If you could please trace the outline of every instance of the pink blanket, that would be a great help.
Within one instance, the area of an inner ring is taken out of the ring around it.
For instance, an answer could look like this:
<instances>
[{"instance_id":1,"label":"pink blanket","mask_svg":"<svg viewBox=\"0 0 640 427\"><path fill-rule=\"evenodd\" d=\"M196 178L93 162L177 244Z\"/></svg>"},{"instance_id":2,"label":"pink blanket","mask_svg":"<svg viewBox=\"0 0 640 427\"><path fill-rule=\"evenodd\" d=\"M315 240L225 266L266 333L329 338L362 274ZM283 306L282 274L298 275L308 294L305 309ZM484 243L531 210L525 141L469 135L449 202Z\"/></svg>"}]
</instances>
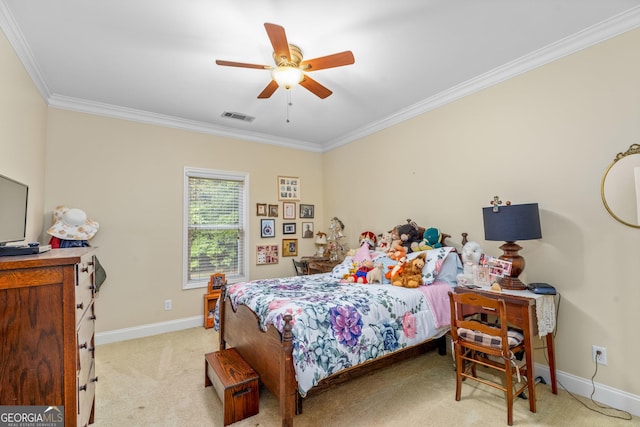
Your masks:
<instances>
[{"instance_id":1,"label":"pink blanket","mask_svg":"<svg viewBox=\"0 0 640 427\"><path fill-rule=\"evenodd\" d=\"M436 281L427 286L423 286L417 287L425 296L434 314L435 323L438 328L450 325L451 318L450 309L450 305L448 293L451 289L451 286L445 282Z\"/></svg>"}]
</instances>

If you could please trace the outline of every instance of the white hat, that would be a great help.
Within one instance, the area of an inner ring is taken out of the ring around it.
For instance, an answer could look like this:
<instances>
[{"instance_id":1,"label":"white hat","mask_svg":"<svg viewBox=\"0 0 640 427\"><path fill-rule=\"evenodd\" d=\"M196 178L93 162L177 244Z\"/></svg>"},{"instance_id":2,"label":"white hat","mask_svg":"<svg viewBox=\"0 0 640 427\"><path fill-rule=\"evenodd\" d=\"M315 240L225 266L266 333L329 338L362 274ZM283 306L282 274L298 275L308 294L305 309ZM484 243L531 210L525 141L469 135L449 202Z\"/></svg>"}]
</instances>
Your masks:
<instances>
[{"instance_id":1,"label":"white hat","mask_svg":"<svg viewBox=\"0 0 640 427\"><path fill-rule=\"evenodd\" d=\"M89 240L95 235L99 228L99 224L91 219L88 219L86 214L83 210L75 208L68 208L64 206L57 206L53 213L54 223L47 231L48 234L63 240Z\"/></svg>"}]
</instances>

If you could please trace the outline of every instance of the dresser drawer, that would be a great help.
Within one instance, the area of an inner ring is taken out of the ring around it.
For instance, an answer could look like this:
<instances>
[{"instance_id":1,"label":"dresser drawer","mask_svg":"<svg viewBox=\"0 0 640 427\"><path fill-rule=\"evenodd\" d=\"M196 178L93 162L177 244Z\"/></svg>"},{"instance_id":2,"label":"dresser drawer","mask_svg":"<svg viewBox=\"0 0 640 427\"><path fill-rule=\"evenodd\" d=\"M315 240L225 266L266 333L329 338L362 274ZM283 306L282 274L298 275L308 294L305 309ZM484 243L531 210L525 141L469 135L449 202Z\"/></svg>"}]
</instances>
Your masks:
<instances>
[{"instance_id":1,"label":"dresser drawer","mask_svg":"<svg viewBox=\"0 0 640 427\"><path fill-rule=\"evenodd\" d=\"M86 255L81 258L81 262L76 265L76 307L77 319L80 319L82 313L86 310L94 296L94 285L93 281L94 263L92 255Z\"/></svg>"},{"instance_id":2,"label":"dresser drawer","mask_svg":"<svg viewBox=\"0 0 640 427\"><path fill-rule=\"evenodd\" d=\"M78 394L77 399L78 403L77 426L88 426L91 422L91 416L94 410L95 390L97 379L95 372L95 365L92 361L87 378L78 381Z\"/></svg>"},{"instance_id":3,"label":"dresser drawer","mask_svg":"<svg viewBox=\"0 0 640 427\"><path fill-rule=\"evenodd\" d=\"M86 315L82 319L77 330L77 343L78 347L77 352L77 365L76 369L79 374L80 381L83 381L87 378L89 370L94 358L94 337L95 325L93 313L93 304L91 304L87 311Z\"/></svg>"}]
</instances>

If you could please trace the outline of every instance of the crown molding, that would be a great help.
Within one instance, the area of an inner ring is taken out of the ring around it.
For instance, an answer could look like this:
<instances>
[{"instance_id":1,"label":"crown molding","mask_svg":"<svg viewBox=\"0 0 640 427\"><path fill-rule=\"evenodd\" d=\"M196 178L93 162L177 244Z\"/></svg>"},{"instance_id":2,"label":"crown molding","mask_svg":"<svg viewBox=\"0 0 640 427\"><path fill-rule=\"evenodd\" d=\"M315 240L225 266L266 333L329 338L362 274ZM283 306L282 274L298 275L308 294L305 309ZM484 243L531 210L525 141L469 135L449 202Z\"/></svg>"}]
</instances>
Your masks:
<instances>
[{"instance_id":1,"label":"crown molding","mask_svg":"<svg viewBox=\"0 0 640 427\"><path fill-rule=\"evenodd\" d=\"M636 6L630 10L594 25L510 62L464 82L375 122L347 134L326 144L323 151L328 151L349 143L405 121L459 99L465 97L539 67L627 32L640 27L640 6Z\"/></svg>"},{"instance_id":2,"label":"crown molding","mask_svg":"<svg viewBox=\"0 0 640 427\"><path fill-rule=\"evenodd\" d=\"M123 107L54 94L49 97L48 102L49 107L108 117L178 129L213 135L278 146L286 148L300 149L310 151L322 152L321 148L317 144L285 138L278 138L270 135L248 131L235 130L207 123L170 116Z\"/></svg>"},{"instance_id":3,"label":"crown molding","mask_svg":"<svg viewBox=\"0 0 640 427\"><path fill-rule=\"evenodd\" d=\"M42 98L47 102L50 95L50 91L45 79L40 70L28 45L7 6L5 0L0 1L0 26L9 42L31 78Z\"/></svg>"}]
</instances>

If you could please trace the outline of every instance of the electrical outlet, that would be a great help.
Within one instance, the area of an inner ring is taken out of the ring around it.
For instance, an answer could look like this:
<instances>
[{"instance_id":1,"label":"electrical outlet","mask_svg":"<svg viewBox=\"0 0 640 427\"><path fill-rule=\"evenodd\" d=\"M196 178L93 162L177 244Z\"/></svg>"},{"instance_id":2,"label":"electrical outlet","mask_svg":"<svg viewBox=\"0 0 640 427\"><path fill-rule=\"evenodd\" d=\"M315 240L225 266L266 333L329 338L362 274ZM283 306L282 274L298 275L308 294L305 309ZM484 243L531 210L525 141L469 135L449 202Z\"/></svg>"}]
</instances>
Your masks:
<instances>
[{"instance_id":1,"label":"electrical outlet","mask_svg":"<svg viewBox=\"0 0 640 427\"><path fill-rule=\"evenodd\" d=\"M172 300L168 299L164 301L164 309L167 310L171 310L172 308Z\"/></svg>"},{"instance_id":2,"label":"electrical outlet","mask_svg":"<svg viewBox=\"0 0 640 427\"><path fill-rule=\"evenodd\" d=\"M607 365L607 357L606 348L594 345L592 347L592 359L595 363L597 359L598 365Z\"/></svg>"}]
</instances>

